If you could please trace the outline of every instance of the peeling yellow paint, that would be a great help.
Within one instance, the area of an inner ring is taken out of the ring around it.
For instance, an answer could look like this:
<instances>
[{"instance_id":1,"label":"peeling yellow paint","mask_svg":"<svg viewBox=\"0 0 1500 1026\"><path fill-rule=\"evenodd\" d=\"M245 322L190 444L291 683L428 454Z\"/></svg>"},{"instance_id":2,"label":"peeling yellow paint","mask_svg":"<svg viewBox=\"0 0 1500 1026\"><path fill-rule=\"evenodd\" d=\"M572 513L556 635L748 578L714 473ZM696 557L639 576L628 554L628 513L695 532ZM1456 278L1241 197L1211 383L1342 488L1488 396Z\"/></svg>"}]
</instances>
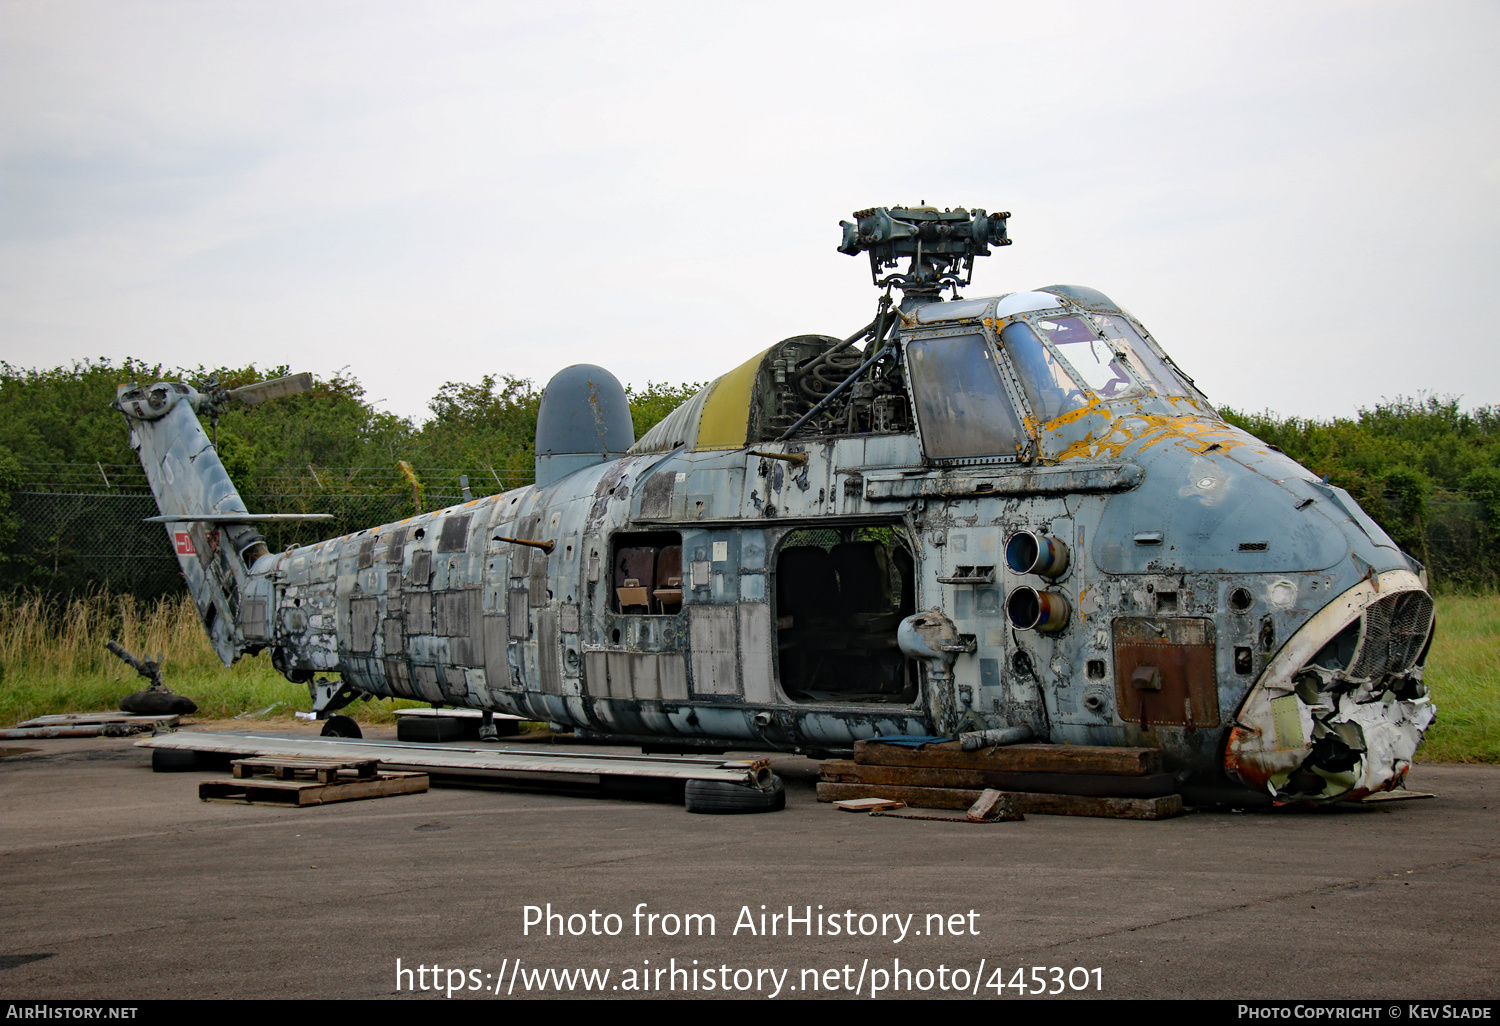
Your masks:
<instances>
[{"instance_id":1,"label":"peeling yellow paint","mask_svg":"<svg viewBox=\"0 0 1500 1026\"><path fill-rule=\"evenodd\" d=\"M1097 403L1059 418L1047 425L1047 430L1055 430L1085 415L1096 413L1103 417L1108 430L1096 438L1093 431L1074 441L1056 456L1058 460L1081 459L1118 459L1126 448L1136 444L1143 451L1164 442L1195 446L1200 452L1215 444L1225 451L1246 444L1244 435L1223 421L1198 415L1187 416L1133 411L1122 415L1112 411L1096 409Z\"/></svg>"}]
</instances>

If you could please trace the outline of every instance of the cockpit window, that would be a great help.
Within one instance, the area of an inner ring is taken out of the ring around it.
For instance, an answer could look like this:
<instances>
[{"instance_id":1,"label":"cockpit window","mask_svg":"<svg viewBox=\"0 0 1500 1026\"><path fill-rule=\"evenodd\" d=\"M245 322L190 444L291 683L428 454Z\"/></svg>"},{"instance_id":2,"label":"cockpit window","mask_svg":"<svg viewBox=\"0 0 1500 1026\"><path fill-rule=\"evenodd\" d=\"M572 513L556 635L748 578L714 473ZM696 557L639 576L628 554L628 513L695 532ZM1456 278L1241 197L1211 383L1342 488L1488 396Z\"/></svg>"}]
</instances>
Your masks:
<instances>
[{"instance_id":1,"label":"cockpit window","mask_svg":"<svg viewBox=\"0 0 1500 1026\"><path fill-rule=\"evenodd\" d=\"M1070 366L1077 372L1089 389L1101 398L1112 399L1139 392L1140 388L1127 374L1108 343L1093 331L1084 317L1040 318L1037 323Z\"/></svg>"},{"instance_id":2,"label":"cockpit window","mask_svg":"<svg viewBox=\"0 0 1500 1026\"><path fill-rule=\"evenodd\" d=\"M1115 341L1116 347L1124 351L1127 359L1138 375L1157 395L1190 396L1194 392L1167 362L1161 358L1129 320L1117 315L1093 314L1090 316L1106 337Z\"/></svg>"},{"instance_id":3,"label":"cockpit window","mask_svg":"<svg viewBox=\"0 0 1500 1026\"><path fill-rule=\"evenodd\" d=\"M1001 331L1001 344L1010 356L1012 366L1020 380L1034 414L1040 422L1047 423L1067 412L1087 405L1087 398L1079 386L1052 353L1043 345L1029 326L1022 321L1014 321Z\"/></svg>"},{"instance_id":4,"label":"cockpit window","mask_svg":"<svg viewBox=\"0 0 1500 1026\"><path fill-rule=\"evenodd\" d=\"M1022 427L1005 391L992 347L980 333L910 341L907 345L908 366L924 450L929 458L940 459L993 456L1014 457L1026 442Z\"/></svg>"}]
</instances>

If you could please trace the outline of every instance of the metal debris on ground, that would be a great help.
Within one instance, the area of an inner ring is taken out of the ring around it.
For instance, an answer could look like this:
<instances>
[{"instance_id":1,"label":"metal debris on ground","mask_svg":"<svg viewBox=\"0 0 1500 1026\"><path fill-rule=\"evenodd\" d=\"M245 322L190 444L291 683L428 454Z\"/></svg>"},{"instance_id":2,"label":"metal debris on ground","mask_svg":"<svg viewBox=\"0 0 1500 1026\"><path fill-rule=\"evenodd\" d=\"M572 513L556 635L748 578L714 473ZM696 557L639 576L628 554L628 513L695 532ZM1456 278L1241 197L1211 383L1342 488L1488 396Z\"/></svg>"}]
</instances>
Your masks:
<instances>
[{"instance_id":1,"label":"metal debris on ground","mask_svg":"<svg viewBox=\"0 0 1500 1026\"><path fill-rule=\"evenodd\" d=\"M881 810L897 809L906 807L904 802L872 797L870 798L858 798L842 800L834 802L834 807L842 811L855 812L870 812Z\"/></svg>"},{"instance_id":2,"label":"metal debris on ground","mask_svg":"<svg viewBox=\"0 0 1500 1026\"><path fill-rule=\"evenodd\" d=\"M266 715L273 711L277 708L287 704L285 701L278 701L261 709L251 712L247 711L234 716L233 719L245 719L258 718Z\"/></svg>"},{"instance_id":3,"label":"metal debris on ground","mask_svg":"<svg viewBox=\"0 0 1500 1026\"><path fill-rule=\"evenodd\" d=\"M1436 794L1403 790L1390 791L1373 793L1361 799L1361 804L1437 798Z\"/></svg>"},{"instance_id":4,"label":"metal debris on ground","mask_svg":"<svg viewBox=\"0 0 1500 1026\"><path fill-rule=\"evenodd\" d=\"M173 715L144 715L112 711L44 715L23 721L14 728L0 731L0 739L114 737L120 737L175 728L180 717Z\"/></svg>"},{"instance_id":5,"label":"metal debris on ground","mask_svg":"<svg viewBox=\"0 0 1500 1026\"><path fill-rule=\"evenodd\" d=\"M138 674L151 682L147 688L128 695L120 701L120 710L142 714L165 714L188 715L197 712L196 704L192 699L178 695L165 685L161 668L163 659L159 653L155 660L139 658L111 639L106 646L110 652L132 667Z\"/></svg>"},{"instance_id":6,"label":"metal debris on ground","mask_svg":"<svg viewBox=\"0 0 1500 1026\"><path fill-rule=\"evenodd\" d=\"M1020 813L989 819L974 819L967 816L948 816L910 811L884 810L876 810L869 813L870 817L896 818L918 820L974 824L1024 820L1024 815Z\"/></svg>"}]
</instances>

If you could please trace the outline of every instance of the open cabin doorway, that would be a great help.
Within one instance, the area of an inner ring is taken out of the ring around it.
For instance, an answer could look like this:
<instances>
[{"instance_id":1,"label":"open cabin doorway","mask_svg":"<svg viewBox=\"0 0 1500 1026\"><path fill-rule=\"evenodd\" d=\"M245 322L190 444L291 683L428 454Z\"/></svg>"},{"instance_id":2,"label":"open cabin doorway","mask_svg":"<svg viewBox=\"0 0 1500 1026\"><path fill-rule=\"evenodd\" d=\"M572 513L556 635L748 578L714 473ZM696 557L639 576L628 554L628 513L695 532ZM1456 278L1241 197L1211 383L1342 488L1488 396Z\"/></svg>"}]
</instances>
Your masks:
<instances>
[{"instance_id":1,"label":"open cabin doorway","mask_svg":"<svg viewBox=\"0 0 1500 1026\"><path fill-rule=\"evenodd\" d=\"M897 647L896 632L901 620L915 612L915 564L911 546L897 525L800 528L785 534L776 552L777 660L780 686L789 699L799 703L866 703L913 704L918 692L916 669Z\"/></svg>"}]
</instances>

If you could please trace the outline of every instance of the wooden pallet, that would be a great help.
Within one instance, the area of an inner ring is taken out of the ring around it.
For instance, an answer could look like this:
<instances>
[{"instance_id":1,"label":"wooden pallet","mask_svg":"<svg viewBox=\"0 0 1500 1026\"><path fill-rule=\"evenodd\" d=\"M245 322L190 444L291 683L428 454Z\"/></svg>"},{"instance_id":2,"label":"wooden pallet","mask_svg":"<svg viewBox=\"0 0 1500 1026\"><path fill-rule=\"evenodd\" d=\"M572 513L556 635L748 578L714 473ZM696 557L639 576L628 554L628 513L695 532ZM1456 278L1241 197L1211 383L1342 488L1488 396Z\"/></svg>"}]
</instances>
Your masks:
<instances>
[{"instance_id":1,"label":"wooden pallet","mask_svg":"<svg viewBox=\"0 0 1500 1026\"><path fill-rule=\"evenodd\" d=\"M266 775L278 780L294 780L300 777L306 777L320 783L330 783L341 778L371 779L377 776L378 760L373 758L347 759L332 759L313 756L279 756L250 758L231 761L231 769L235 779L248 779Z\"/></svg>"},{"instance_id":2,"label":"wooden pallet","mask_svg":"<svg viewBox=\"0 0 1500 1026\"><path fill-rule=\"evenodd\" d=\"M206 780L199 783L200 800L231 803L298 807L425 792L429 787L429 775L419 772L378 772L376 759L329 759L287 756L235 760L232 764L233 780Z\"/></svg>"}]
</instances>

